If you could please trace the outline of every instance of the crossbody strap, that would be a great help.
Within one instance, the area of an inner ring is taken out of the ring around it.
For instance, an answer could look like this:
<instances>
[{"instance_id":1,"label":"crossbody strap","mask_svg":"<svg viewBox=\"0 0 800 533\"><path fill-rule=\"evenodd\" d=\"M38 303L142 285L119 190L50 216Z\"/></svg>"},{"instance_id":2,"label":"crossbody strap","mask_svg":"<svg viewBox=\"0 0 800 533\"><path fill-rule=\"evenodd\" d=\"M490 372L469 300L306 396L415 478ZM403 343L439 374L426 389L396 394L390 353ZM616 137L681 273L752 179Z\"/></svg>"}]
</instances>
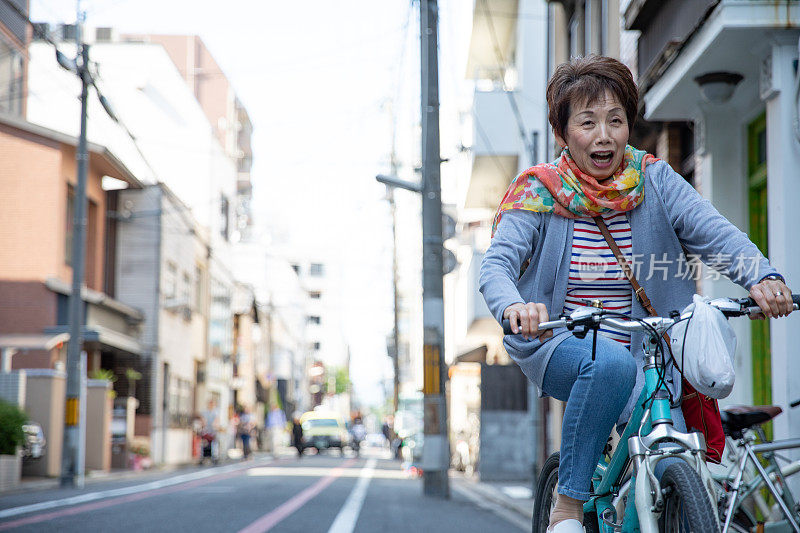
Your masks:
<instances>
[{"instance_id":1,"label":"crossbody strap","mask_svg":"<svg viewBox=\"0 0 800 533\"><path fill-rule=\"evenodd\" d=\"M624 274L631 284L634 289L638 300L651 316L659 316L653 307L643 288L639 284L632 270L628 264L601 216L593 217L593 218L615 256L618 263L622 269ZM671 346L671 339L666 332L662 335L668 346ZM681 403L685 398L681 398L675 407Z\"/></svg>"},{"instance_id":2,"label":"crossbody strap","mask_svg":"<svg viewBox=\"0 0 800 533\"><path fill-rule=\"evenodd\" d=\"M593 217L593 218L613 253L625 276L633 287L637 298L646 311L652 316L659 316L653 307L643 288L641 287L628 263L621 252L609 230L601 216Z\"/></svg>"}]
</instances>

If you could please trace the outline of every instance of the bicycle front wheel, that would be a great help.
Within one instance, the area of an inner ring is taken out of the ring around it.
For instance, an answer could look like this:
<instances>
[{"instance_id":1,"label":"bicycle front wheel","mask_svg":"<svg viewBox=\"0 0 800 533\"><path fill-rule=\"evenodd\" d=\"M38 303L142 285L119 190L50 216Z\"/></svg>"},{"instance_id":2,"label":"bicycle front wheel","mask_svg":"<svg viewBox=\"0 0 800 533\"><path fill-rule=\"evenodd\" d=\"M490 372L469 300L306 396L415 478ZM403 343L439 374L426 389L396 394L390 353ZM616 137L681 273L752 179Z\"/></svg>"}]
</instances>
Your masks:
<instances>
[{"instance_id":1,"label":"bicycle front wheel","mask_svg":"<svg viewBox=\"0 0 800 533\"><path fill-rule=\"evenodd\" d=\"M715 516L715 511L699 476L687 463L681 461L668 466L665 470L661 480L661 485L664 496L664 509L659 524L659 531L664 533L719 532L719 526Z\"/></svg>"}]
</instances>

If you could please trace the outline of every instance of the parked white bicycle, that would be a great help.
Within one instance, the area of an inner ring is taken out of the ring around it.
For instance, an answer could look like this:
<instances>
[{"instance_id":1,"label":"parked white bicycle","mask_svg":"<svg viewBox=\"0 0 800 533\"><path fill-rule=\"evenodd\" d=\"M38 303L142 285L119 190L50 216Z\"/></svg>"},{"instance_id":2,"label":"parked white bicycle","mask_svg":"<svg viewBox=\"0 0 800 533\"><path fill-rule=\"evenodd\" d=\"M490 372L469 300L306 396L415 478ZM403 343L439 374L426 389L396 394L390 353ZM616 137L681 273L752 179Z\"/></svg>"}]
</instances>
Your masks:
<instances>
[{"instance_id":1,"label":"parked white bicycle","mask_svg":"<svg viewBox=\"0 0 800 533\"><path fill-rule=\"evenodd\" d=\"M717 468L718 473L713 475L720 485L720 519L723 523L723 533L730 531L749 532L758 526L759 521L756 512L760 513L763 522L769 525L767 531L792 531L800 533L800 506L785 479L800 471L800 460L791 461L779 455L779 451L800 448L800 437L769 442L761 425L781 414L782 410L779 406L733 406L722 411L723 428L726 434L726 450L724 463L728 469ZM761 493L766 487L774 498L776 502L770 507ZM799 400L792 403L792 408L800 404ZM764 459L765 464L759 461L759 457Z\"/></svg>"}]
</instances>

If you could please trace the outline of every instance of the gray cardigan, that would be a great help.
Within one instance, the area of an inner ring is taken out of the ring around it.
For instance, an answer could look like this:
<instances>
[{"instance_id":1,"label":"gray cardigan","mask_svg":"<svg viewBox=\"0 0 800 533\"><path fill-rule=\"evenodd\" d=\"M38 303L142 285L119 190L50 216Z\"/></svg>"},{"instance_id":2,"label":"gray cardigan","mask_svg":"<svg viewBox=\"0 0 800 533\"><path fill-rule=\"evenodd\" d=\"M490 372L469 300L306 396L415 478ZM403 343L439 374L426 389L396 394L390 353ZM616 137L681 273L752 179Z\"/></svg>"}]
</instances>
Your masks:
<instances>
[{"instance_id":1,"label":"gray cardigan","mask_svg":"<svg viewBox=\"0 0 800 533\"><path fill-rule=\"evenodd\" d=\"M643 203L625 214L630 222L636 276L658 314L666 317L673 310L681 310L690 303L695 292L695 281L687 276L683 280L678 271L687 267L681 244L686 250L748 290L766 275L777 273L747 236L732 224L664 161L646 166ZM573 220L549 213L538 213L522 210L512 210L504 213L481 264L480 289L492 314L501 323L504 310L510 305L519 302L545 303L551 317L557 317L563 308L566 294L572 244ZM554 337L543 342L536 340L527 341L520 336L505 336L504 347L526 375L541 390L545 371L553 351L570 333L563 328L554 332ZM631 350L638 366L636 386L618 422L626 421L643 386L643 333L632 333ZM668 373L668 386L676 396L680 391L680 376L673 367ZM649 316L632 292L632 316L640 318ZM530 257L531 263L520 278L521 265ZM740 257L749 259L743 263L736 259Z\"/></svg>"}]
</instances>

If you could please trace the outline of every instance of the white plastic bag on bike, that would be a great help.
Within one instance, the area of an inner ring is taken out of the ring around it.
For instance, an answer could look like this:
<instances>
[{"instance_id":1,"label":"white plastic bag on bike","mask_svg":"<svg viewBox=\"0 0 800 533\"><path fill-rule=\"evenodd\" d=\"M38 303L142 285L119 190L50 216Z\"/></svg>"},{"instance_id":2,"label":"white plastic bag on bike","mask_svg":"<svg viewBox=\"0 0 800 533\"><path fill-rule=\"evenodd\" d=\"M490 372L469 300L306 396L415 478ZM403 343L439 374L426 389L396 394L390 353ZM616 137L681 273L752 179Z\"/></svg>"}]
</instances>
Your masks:
<instances>
[{"instance_id":1,"label":"white plastic bag on bike","mask_svg":"<svg viewBox=\"0 0 800 533\"><path fill-rule=\"evenodd\" d=\"M682 314L694 310L691 318L675 325L670 332L672 350L677 364L683 371L683 375L700 393L715 399L725 398L730 394L735 380L734 357L736 349L736 335L722 312L708 304L710 298L694 294L693 303L686 307Z\"/></svg>"}]
</instances>

